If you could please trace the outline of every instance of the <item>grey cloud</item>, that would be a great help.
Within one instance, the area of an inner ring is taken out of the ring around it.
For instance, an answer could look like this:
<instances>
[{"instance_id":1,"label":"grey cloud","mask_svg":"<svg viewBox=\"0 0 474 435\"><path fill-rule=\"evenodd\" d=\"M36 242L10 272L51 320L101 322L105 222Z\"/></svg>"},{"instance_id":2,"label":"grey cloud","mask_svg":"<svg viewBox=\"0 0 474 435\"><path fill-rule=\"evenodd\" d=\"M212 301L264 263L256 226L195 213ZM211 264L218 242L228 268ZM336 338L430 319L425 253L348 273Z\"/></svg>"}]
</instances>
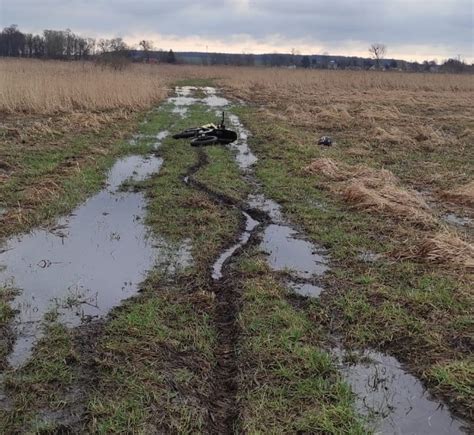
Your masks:
<instances>
[{"instance_id":1,"label":"grey cloud","mask_svg":"<svg viewBox=\"0 0 474 435\"><path fill-rule=\"evenodd\" d=\"M245 34L257 41L265 41L272 35L278 34L288 40L306 40L344 53L344 44L351 41L365 46L374 41L382 41L396 50L396 46L445 46L455 54L460 53L472 58L473 44L472 36L473 13L471 0L289 0L247 0L248 7L239 7L239 0L202 0L198 2L190 0L78 0L74 1L54 0L3 0L0 12L0 24L5 25L16 23L23 29L38 31L44 28L70 28L77 32L101 34L136 35L141 32L181 36L198 36L210 39L231 40L234 35Z\"/></svg>"}]
</instances>

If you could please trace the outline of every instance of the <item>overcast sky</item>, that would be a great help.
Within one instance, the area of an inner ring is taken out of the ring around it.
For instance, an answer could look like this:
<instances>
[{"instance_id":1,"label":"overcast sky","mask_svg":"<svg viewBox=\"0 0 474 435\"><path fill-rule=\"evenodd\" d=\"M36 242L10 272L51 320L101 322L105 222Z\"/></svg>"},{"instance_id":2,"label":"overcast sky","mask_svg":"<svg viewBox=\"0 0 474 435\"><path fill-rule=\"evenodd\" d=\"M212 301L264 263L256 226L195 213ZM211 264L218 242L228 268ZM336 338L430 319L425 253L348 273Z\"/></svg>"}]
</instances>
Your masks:
<instances>
[{"instance_id":1,"label":"overcast sky","mask_svg":"<svg viewBox=\"0 0 474 435\"><path fill-rule=\"evenodd\" d=\"M142 39L153 39L155 48L199 51L254 52L288 52L293 48L304 54L342 54L368 56L367 47L373 42L382 42L388 46L388 57L403 58L408 60L443 59L460 55L469 62L474 61L473 44L473 20L474 0L0 0L0 21L1 27L17 23L22 31L40 32L44 29L70 29L83 36L100 37L122 36L131 45Z\"/></svg>"}]
</instances>

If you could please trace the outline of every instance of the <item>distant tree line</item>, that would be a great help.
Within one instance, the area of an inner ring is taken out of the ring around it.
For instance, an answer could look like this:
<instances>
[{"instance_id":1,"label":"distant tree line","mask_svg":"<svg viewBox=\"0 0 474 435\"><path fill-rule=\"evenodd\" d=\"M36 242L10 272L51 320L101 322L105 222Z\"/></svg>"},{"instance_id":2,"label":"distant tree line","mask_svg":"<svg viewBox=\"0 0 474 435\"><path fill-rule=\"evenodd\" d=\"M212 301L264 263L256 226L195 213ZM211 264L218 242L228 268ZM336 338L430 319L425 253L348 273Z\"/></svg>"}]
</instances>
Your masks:
<instances>
[{"instance_id":1,"label":"distant tree line","mask_svg":"<svg viewBox=\"0 0 474 435\"><path fill-rule=\"evenodd\" d=\"M433 60L420 62L409 62L404 60L367 58L352 56L338 56L326 54L318 55L307 55L276 53L254 55L250 54L204 53L177 53L181 62L205 65L235 65L277 67L289 68L322 69L365 70L386 70L417 72L444 72L463 73L474 72L474 67L465 63L459 59L449 59L440 64Z\"/></svg>"},{"instance_id":2,"label":"distant tree line","mask_svg":"<svg viewBox=\"0 0 474 435\"><path fill-rule=\"evenodd\" d=\"M370 58L347 56L332 56L328 54L316 55L300 55L296 49L292 49L290 54L274 53L257 55L245 53L240 54L218 53L180 53L176 54L172 51L154 50L152 41L141 40L138 45L140 49L129 47L121 38L97 39L79 36L69 30L45 30L40 34L22 33L15 24L3 29L0 33L0 56L66 60L75 60L94 59L99 64L121 69L131 62L166 63L191 63L205 65L262 66L273 67L362 70L378 69L383 70L395 70L419 72L435 72L474 73L474 66L466 64L459 57L446 60L440 64L433 60L420 63L384 58L387 48L381 43L372 44L369 50Z\"/></svg>"},{"instance_id":3,"label":"distant tree line","mask_svg":"<svg viewBox=\"0 0 474 435\"><path fill-rule=\"evenodd\" d=\"M133 55L134 50L125 43L122 38L102 39L87 38L75 34L70 29L62 30L45 30L40 34L22 33L16 24L3 28L0 34L0 56L7 57L17 57L64 60L81 60L94 58L99 64L110 65L116 68L121 68L134 60ZM158 51L160 62L176 63L176 57L172 50L166 52ZM148 60L150 60L152 45L151 41L141 41L139 45Z\"/></svg>"},{"instance_id":4,"label":"distant tree line","mask_svg":"<svg viewBox=\"0 0 474 435\"><path fill-rule=\"evenodd\" d=\"M51 30L44 30L41 35L34 35L30 33L22 33L15 24L3 29L0 33L0 56L13 57L43 58L54 59L83 59L94 53L96 46L96 42L94 39L81 37L75 34L69 29L63 31Z\"/></svg>"}]
</instances>

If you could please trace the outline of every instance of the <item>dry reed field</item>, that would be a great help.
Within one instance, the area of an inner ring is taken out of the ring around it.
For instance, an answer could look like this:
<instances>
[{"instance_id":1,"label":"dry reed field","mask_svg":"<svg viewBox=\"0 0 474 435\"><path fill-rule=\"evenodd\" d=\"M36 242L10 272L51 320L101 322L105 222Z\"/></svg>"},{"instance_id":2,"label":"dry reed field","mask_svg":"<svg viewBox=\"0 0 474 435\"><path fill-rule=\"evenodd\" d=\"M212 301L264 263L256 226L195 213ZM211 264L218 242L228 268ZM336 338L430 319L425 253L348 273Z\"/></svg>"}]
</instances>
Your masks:
<instances>
[{"instance_id":1,"label":"dry reed field","mask_svg":"<svg viewBox=\"0 0 474 435\"><path fill-rule=\"evenodd\" d=\"M91 62L72 62L2 59L0 63L0 111L9 114L17 113L46 114L66 113L76 111L100 111L117 109L140 110L148 108L162 100L167 94L170 83L182 77L192 75L187 68L179 69L164 66L138 65L134 64L122 70L102 67Z\"/></svg>"},{"instance_id":2,"label":"dry reed field","mask_svg":"<svg viewBox=\"0 0 474 435\"><path fill-rule=\"evenodd\" d=\"M311 134L315 143L321 135L330 135L337 142L333 149L322 150L322 156L307 165L306 171L320 176L321 186L340 198L353 208L381 215L398 222L398 241L406 240L408 232L411 236L406 255L411 257L416 252L433 261L474 268L472 229L461 231L446 224L439 216L452 211L472 220L474 195L472 180L474 176L474 82L471 76L440 74L413 74L352 71L320 71L243 69L238 75L229 70L221 72L223 86L236 97L257 104L262 122L289 126ZM468 247L459 255L451 255L450 251L465 243ZM441 237L446 243L428 243ZM436 254L426 246L436 246Z\"/></svg>"},{"instance_id":3,"label":"dry reed field","mask_svg":"<svg viewBox=\"0 0 474 435\"><path fill-rule=\"evenodd\" d=\"M0 234L8 234L16 228L33 225L37 222L35 215L42 205L53 199L60 201L64 192L62 181L73 175L79 175L92 166L97 166L99 161L119 151L109 146L136 130L138 121L145 111L156 106L168 96L175 81L201 74L198 69L133 64L122 70L116 70L89 62L69 62L22 59L0 59L0 207L5 208L9 211L2 214L2 226Z\"/></svg>"}]
</instances>

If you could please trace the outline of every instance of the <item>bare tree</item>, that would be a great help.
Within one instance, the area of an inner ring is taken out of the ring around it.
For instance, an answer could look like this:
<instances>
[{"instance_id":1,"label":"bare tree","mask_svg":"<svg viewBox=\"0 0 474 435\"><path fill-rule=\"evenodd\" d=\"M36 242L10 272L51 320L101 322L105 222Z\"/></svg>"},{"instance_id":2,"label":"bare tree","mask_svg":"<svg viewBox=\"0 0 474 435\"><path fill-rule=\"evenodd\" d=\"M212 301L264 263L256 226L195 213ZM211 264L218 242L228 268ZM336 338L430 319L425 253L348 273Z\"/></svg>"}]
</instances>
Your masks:
<instances>
[{"instance_id":1,"label":"bare tree","mask_svg":"<svg viewBox=\"0 0 474 435\"><path fill-rule=\"evenodd\" d=\"M150 57L150 51L154 50L153 49L153 42L151 41L143 40L139 42L139 46L142 48L146 62L149 63Z\"/></svg>"},{"instance_id":2,"label":"bare tree","mask_svg":"<svg viewBox=\"0 0 474 435\"><path fill-rule=\"evenodd\" d=\"M109 51L110 51L110 40L106 39L100 39L97 44L97 46L101 52L103 54Z\"/></svg>"},{"instance_id":3,"label":"bare tree","mask_svg":"<svg viewBox=\"0 0 474 435\"><path fill-rule=\"evenodd\" d=\"M119 53L126 51L128 48L126 44L121 37L117 37L110 40L110 48L112 52Z\"/></svg>"},{"instance_id":4,"label":"bare tree","mask_svg":"<svg viewBox=\"0 0 474 435\"><path fill-rule=\"evenodd\" d=\"M380 43L373 43L369 48L369 52L371 55L374 60L375 58L377 68L381 67L380 66L380 60L382 60L387 52L387 48L384 44Z\"/></svg>"},{"instance_id":5,"label":"bare tree","mask_svg":"<svg viewBox=\"0 0 474 435\"><path fill-rule=\"evenodd\" d=\"M121 70L128 66L131 62L127 51L128 47L121 37L110 39L100 39L97 45L101 52L99 57L97 60L97 64L101 66L102 68L106 67L110 67L116 70Z\"/></svg>"}]
</instances>

